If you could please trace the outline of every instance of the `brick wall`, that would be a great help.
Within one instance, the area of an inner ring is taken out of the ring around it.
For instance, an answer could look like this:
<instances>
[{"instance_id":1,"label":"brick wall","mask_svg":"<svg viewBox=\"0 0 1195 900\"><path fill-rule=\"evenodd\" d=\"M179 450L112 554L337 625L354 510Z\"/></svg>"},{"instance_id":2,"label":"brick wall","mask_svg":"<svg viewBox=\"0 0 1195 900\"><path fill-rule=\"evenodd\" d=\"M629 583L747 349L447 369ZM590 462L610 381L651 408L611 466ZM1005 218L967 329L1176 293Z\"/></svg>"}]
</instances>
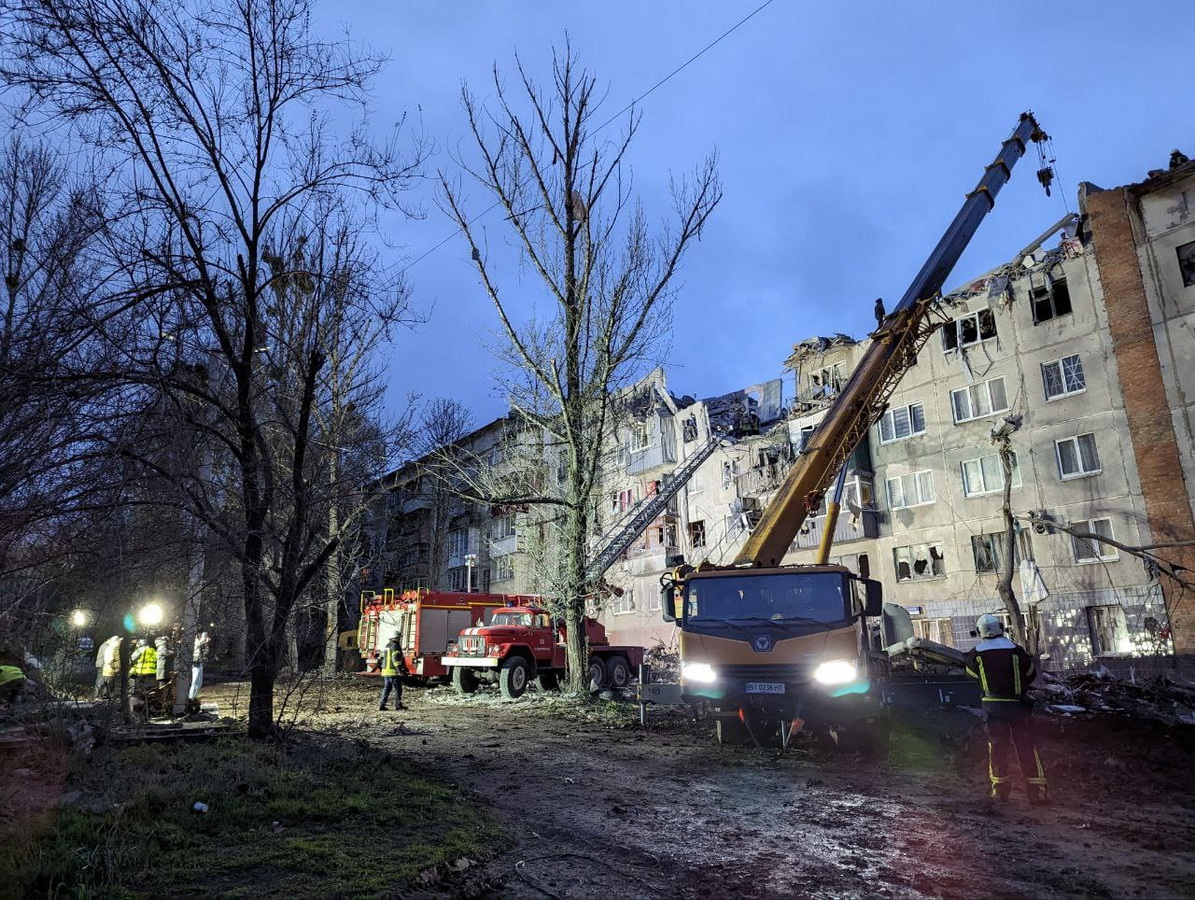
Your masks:
<instances>
[{"instance_id":1,"label":"brick wall","mask_svg":"<svg viewBox=\"0 0 1195 900\"><path fill-rule=\"evenodd\" d=\"M1195 524L1186 492L1172 417L1162 376L1152 323L1130 217L1130 194L1120 188L1087 196L1087 204L1113 348L1117 363L1131 439L1149 526L1154 542L1195 540ZM1163 590L1170 613L1176 654L1195 657L1195 593L1163 577ZM1167 561L1187 567L1186 579L1195 581L1195 548L1188 547L1158 552Z\"/></svg>"}]
</instances>

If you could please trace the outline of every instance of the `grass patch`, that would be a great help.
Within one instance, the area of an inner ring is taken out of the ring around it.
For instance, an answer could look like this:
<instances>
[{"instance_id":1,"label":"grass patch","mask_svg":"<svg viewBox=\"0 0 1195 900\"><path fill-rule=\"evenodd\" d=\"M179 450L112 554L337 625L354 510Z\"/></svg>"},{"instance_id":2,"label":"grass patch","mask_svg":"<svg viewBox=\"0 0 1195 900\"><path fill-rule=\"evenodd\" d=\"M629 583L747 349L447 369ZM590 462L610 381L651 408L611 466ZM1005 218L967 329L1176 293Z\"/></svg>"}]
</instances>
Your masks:
<instances>
[{"instance_id":1,"label":"grass patch","mask_svg":"<svg viewBox=\"0 0 1195 900\"><path fill-rule=\"evenodd\" d=\"M75 764L67 789L83 791L78 803L57 811L42 833L24 845L0 848L0 877L8 895L130 896L148 893L174 895L218 893L229 896L361 894L404 892L431 868L445 869L464 857L477 862L493 852L500 833L493 815L453 786L427 777L396 757L350 743L304 743L286 748L227 738L216 743L162 744L103 748ZM210 806L206 815L192 811L196 801Z\"/></svg>"}]
</instances>

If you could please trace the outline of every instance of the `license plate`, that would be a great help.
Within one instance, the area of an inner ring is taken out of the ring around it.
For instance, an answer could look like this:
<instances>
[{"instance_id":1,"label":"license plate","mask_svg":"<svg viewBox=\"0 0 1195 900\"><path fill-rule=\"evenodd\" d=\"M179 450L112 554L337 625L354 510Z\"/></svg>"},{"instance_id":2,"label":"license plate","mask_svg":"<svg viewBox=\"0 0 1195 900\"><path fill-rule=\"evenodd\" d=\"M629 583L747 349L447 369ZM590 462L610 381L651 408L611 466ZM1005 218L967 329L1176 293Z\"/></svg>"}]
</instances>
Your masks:
<instances>
[{"instance_id":1,"label":"license plate","mask_svg":"<svg viewBox=\"0 0 1195 900\"><path fill-rule=\"evenodd\" d=\"M761 682L748 682L745 686L745 692L749 694L785 694L785 683Z\"/></svg>"}]
</instances>

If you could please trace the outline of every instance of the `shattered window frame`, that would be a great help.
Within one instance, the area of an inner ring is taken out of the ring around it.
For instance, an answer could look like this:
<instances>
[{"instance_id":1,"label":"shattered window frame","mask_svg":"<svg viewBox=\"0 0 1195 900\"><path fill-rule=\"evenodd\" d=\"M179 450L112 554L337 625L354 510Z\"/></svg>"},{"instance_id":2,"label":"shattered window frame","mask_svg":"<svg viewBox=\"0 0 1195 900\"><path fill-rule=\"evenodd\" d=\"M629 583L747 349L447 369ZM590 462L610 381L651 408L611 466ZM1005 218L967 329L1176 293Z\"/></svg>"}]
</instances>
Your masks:
<instances>
[{"instance_id":1,"label":"shattered window frame","mask_svg":"<svg viewBox=\"0 0 1195 900\"><path fill-rule=\"evenodd\" d=\"M1080 356L1076 353L1059 359L1043 363L1041 365L1045 398L1047 402L1086 392L1086 380Z\"/></svg>"},{"instance_id":2,"label":"shattered window frame","mask_svg":"<svg viewBox=\"0 0 1195 900\"><path fill-rule=\"evenodd\" d=\"M1005 532L995 532L970 535L976 574L999 574L1003 564L1003 545L1005 538ZM1021 555L1019 546L1014 541L1014 565L1019 564Z\"/></svg>"},{"instance_id":3,"label":"shattered window frame","mask_svg":"<svg viewBox=\"0 0 1195 900\"><path fill-rule=\"evenodd\" d=\"M1120 603L1086 607L1093 657L1121 656L1132 653L1132 642L1128 632L1125 610Z\"/></svg>"},{"instance_id":4,"label":"shattered window frame","mask_svg":"<svg viewBox=\"0 0 1195 900\"><path fill-rule=\"evenodd\" d=\"M1102 470L1094 433L1085 433L1055 441L1055 451L1061 480L1071 480L1099 474Z\"/></svg>"},{"instance_id":5,"label":"shattered window frame","mask_svg":"<svg viewBox=\"0 0 1195 900\"><path fill-rule=\"evenodd\" d=\"M932 470L926 469L886 479L886 494L890 510L895 510L930 505L937 501L933 483Z\"/></svg>"},{"instance_id":6,"label":"shattered window frame","mask_svg":"<svg viewBox=\"0 0 1195 900\"><path fill-rule=\"evenodd\" d=\"M953 619L949 617L920 617L911 619L914 630L914 635L919 638L947 646L953 647Z\"/></svg>"},{"instance_id":7,"label":"shattered window frame","mask_svg":"<svg viewBox=\"0 0 1195 900\"><path fill-rule=\"evenodd\" d=\"M950 391L952 417L955 425L986 418L1009 411L1008 399L1004 376L1000 376ZM981 409L986 403L986 410ZM1000 398L997 402L997 392Z\"/></svg>"},{"instance_id":8,"label":"shattered window frame","mask_svg":"<svg viewBox=\"0 0 1195 900\"><path fill-rule=\"evenodd\" d=\"M946 577L945 560L941 543L924 543L893 548L893 560L897 583L936 579ZM904 568L902 573L902 563Z\"/></svg>"},{"instance_id":9,"label":"shattered window frame","mask_svg":"<svg viewBox=\"0 0 1195 900\"><path fill-rule=\"evenodd\" d=\"M1114 561L1119 560L1119 551L1113 546L1093 539L1076 537L1071 535L1072 550L1076 564L1090 564ZM1110 517L1100 517L1073 522L1071 527L1111 539L1115 538Z\"/></svg>"},{"instance_id":10,"label":"shattered window frame","mask_svg":"<svg viewBox=\"0 0 1195 900\"><path fill-rule=\"evenodd\" d=\"M998 338L995 314L991 309L982 309L974 313L956 318L942 328L943 351L949 353L993 339Z\"/></svg>"},{"instance_id":11,"label":"shattered window frame","mask_svg":"<svg viewBox=\"0 0 1195 900\"><path fill-rule=\"evenodd\" d=\"M891 407L885 411L878 424L879 439L881 444L888 444L911 438L925 433L926 429L923 403L911 403L903 406Z\"/></svg>"},{"instance_id":12,"label":"shattered window frame","mask_svg":"<svg viewBox=\"0 0 1195 900\"><path fill-rule=\"evenodd\" d=\"M650 437L651 439L650 429L646 421L632 421L628 427L628 438L627 445L629 453L636 453L646 451L651 445Z\"/></svg>"},{"instance_id":13,"label":"shattered window frame","mask_svg":"<svg viewBox=\"0 0 1195 900\"><path fill-rule=\"evenodd\" d=\"M1030 305L1035 325L1072 313L1073 309L1066 278L1051 279L1044 285L1030 288Z\"/></svg>"},{"instance_id":14,"label":"shattered window frame","mask_svg":"<svg viewBox=\"0 0 1195 900\"><path fill-rule=\"evenodd\" d=\"M1183 285L1187 287L1195 286L1195 241L1176 246L1176 256Z\"/></svg>"},{"instance_id":15,"label":"shattered window frame","mask_svg":"<svg viewBox=\"0 0 1195 900\"><path fill-rule=\"evenodd\" d=\"M707 538L704 519L700 520L692 520L688 523L687 528L690 545L693 549L703 548L707 546Z\"/></svg>"},{"instance_id":16,"label":"shattered window frame","mask_svg":"<svg viewBox=\"0 0 1195 900\"><path fill-rule=\"evenodd\" d=\"M968 498L1001 492L1004 487L1003 470L998 454L990 454L961 461L960 466L964 496ZM1012 455L1012 478L1011 487L1016 488L1022 486L1022 482L1017 455L1013 450Z\"/></svg>"}]
</instances>

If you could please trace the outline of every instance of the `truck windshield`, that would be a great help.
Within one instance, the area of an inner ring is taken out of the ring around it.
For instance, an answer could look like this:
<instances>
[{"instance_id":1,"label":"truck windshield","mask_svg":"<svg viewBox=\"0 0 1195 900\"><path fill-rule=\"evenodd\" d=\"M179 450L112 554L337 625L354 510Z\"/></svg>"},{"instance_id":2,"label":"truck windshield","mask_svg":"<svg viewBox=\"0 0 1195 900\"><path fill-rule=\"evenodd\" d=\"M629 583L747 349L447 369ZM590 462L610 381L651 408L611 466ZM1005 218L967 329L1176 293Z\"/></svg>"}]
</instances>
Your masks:
<instances>
[{"instance_id":1,"label":"truck windshield","mask_svg":"<svg viewBox=\"0 0 1195 900\"><path fill-rule=\"evenodd\" d=\"M532 614L528 612L499 612L494 614L490 624L496 626L508 626L533 627Z\"/></svg>"},{"instance_id":2,"label":"truck windshield","mask_svg":"<svg viewBox=\"0 0 1195 900\"><path fill-rule=\"evenodd\" d=\"M804 621L830 624L844 621L847 617L845 576L832 572L785 573L695 578L686 586L686 599L689 618L700 621Z\"/></svg>"}]
</instances>

